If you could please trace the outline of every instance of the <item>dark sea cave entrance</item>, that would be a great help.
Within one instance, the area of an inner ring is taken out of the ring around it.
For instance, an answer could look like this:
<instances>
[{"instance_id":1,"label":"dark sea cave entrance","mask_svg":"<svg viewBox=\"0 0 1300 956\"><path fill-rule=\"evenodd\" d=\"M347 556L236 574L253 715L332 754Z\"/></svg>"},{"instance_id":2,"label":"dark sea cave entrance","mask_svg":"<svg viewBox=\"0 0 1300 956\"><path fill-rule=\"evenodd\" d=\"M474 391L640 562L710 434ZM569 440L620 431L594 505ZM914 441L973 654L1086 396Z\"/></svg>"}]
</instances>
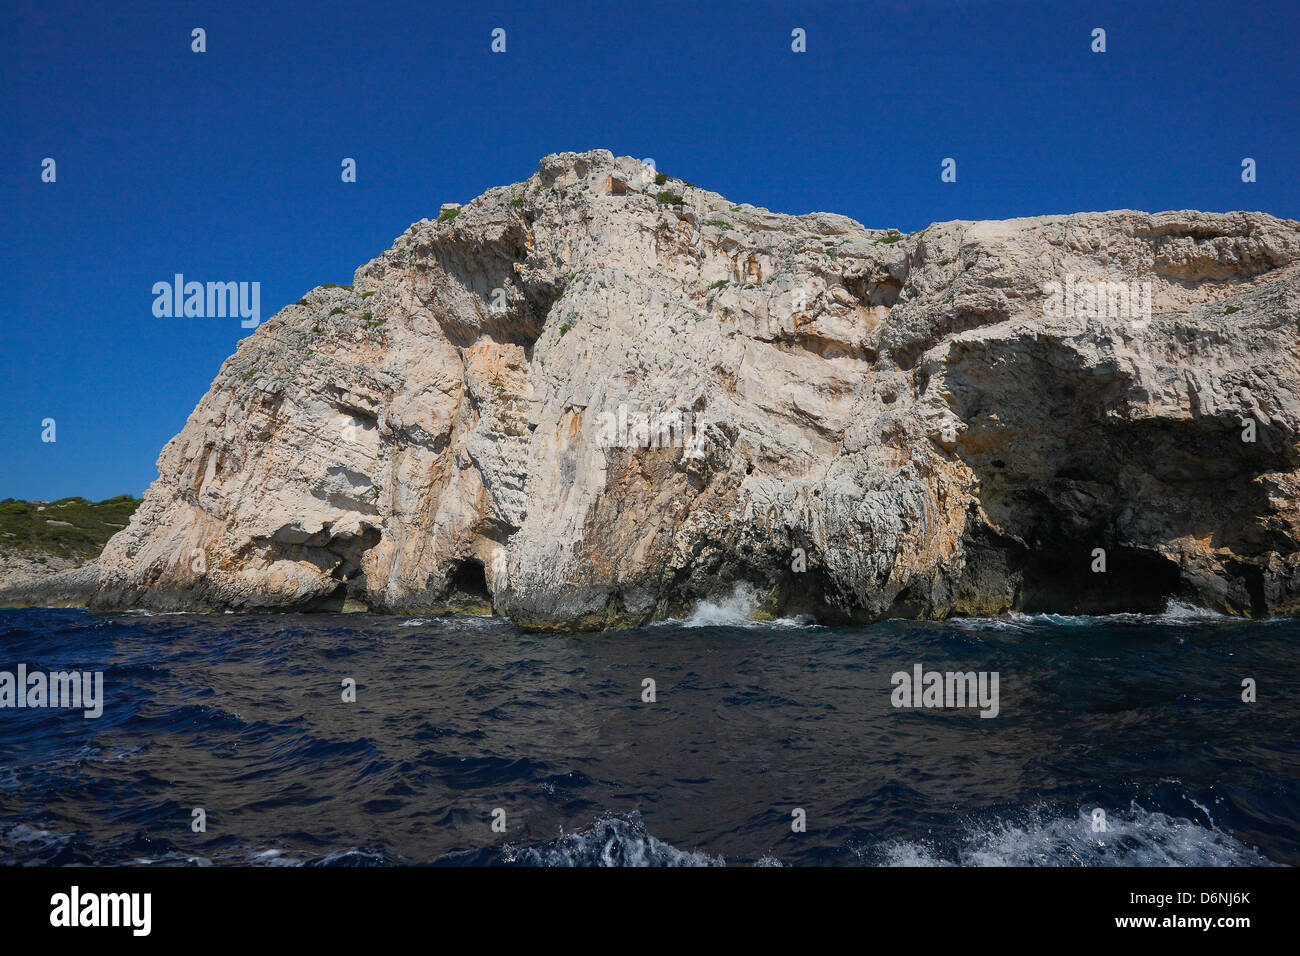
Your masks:
<instances>
[{"instance_id":1,"label":"dark sea cave entrance","mask_svg":"<svg viewBox=\"0 0 1300 956\"><path fill-rule=\"evenodd\" d=\"M452 605L486 605L491 608L493 598L486 580L486 571L483 562L474 558L468 558L457 561L453 566L448 577L447 600Z\"/></svg>"}]
</instances>

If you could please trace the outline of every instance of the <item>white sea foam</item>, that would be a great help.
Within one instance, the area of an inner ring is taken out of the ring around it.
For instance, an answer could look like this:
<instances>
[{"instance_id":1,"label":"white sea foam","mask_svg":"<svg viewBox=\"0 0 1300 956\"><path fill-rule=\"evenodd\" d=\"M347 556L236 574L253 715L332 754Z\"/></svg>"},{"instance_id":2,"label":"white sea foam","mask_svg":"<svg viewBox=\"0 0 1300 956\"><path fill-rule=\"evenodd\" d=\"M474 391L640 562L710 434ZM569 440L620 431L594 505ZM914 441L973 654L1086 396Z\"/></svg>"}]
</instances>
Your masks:
<instances>
[{"instance_id":1,"label":"white sea foam","mask_svg":"<svg viewBox=\"0 0 1300 956\"><path fill-rule=\"evenodd\" d=\"M648 834L637 812L624 815L608 815L599 819L589 828L562 836L556 840L536 847L518 848L508 845L502 849L502 862L539 866L569 867L575 866L626 867L648 867L653 866L686 867L725 866L723 858L710 856L704 853L683 851Z\"/></svg>"},{"instance_id":2,"label":"white sea foam","mask_svg":"<svg viewBox=\"0 0 1300 956\"><path fill-rule=\"evenodd\" d=\"M6 835L9 840L15 843L27 843L36 842L41 843L62 842L66 839L51 831L42 829L25 824L18 824L8 831Z\"/></svg>"},{"instance_id":3,"label":"white sea foam","mask_svg":"<svg viewBox=\"0 0 1300 956\"><path fill-rule=\"evenodd\" d=\"M971 826L959 846L946 851L928 842L898 841L862 853L889 866L1222 866L1271 865L1269 860L1221 830L1133 805L1128 812L1107 814L1107 832L1093 832L1089 810L1083 808L1076 817L1039 811L1020 821L998 820Z\"/></svg>"},{"instance_id":4,"label":"white sea foam","mask_svg":"<svg viewBox=\"0 0 1300 956\"><path fill-rule=\"evenodd\" d=\"M451 615L430 618L424 617L409 618L401 621L398 626L403 627L413 627L434 625L448 630L479 630L504 626L509 626L507 619L493 614L475 614L471 615Z\"/></svg>"},{"instance_id":5,"label":"white sea foam","mask_svg":"<svg viewBox=\"0 0 1300 956\"><path fill-rule=\"evenodd\" d=\"M294 867L302 865L301 861L285 855L280 849L269 849L256 853L252 857L253 865L270 866L279 866Z\"/></svg>"},{"instance_id":6,"label":"white sea foam","mask_svg":"<svg viewBox=\"0 0 1300 956\"><path fill-rule=\"evenodd\" d=\"M737 585L730 594L710 600L701 600L686 619L669 619L654 623L660 625L673 625L690 628L711 627L744 627L748 628L807 627L817 626L812 616L802 615L770 619L759 619L755 617L759 601L750 588L744 585Z\"/></svg>"},{"instance_id":7,"label":"white sea foam","mask_svg":"<svg viewBox=\"0 0 1300 956\"><path fill-rule=\"evenodd\" d=\"M1156 614L1138 613L1119 613L1107 615L1069 615L1063 614L1010 612L998 618L953 618L946 623L959 629L971 631L1026 630L1042 626L1059 627L1092 627L1108 625L1202 626L1208 624L1242 623L1242 619L1170 598L1162 612ZM668 619L654 623L694 628L705 627L738 627L757 628L818 626L812 616L802 615L768 620L755 618L759 600L747 586L737 585L730 594L700 601L688 617Z\"/></svg>"},{"instance_id":8,"label":"white sea foam","mask_svg":"<svg viewBox=\"0 0 1300 956\"><path fill-rule=\"evenodd\" d=\"M942 848L928 841L896 841L856 851L864 864L921 867L944 866L1266 866L1275 864L1220 829L1132 805L1127 812L1109 814L1104 834L1091 830L1091 810L1082 808L1076 817L1045 809L1026 813L1013 820L998 819L971 825L956 847ZM502 850L502 862L539 866L722 866L726 860L701 851L683 851L649 834L637 814L603 816L590 827L541 845L522 848L507 846ZM763 867L786 865L774 855L766 854L752 864Z\"/></svg>"},{"instance_id":9,"label":"white sea foam","mask_svg":"<svg viewBox=\"0 0 1300 956\"><path fill-rule=\"evenodd\" d=\"M1164 623L1197 622L1224 622L1240 620L1225 614L1172 599L1167 602L1164 613L1154 616Z\"/></svg>"},{"instance_id":10,"label":"white sea foam","mask_svg":"<svg viewBox=\"0 0 1300 956\"><path fill-rule=\"evenodd\" d=\"M949 623L960 628L975 630L1020 630L1040 626L1069 627L1091 627L1110 624L1131 624L1173 626L1194 626L1212 624L1240 623L1242 619L1170 598L1162 612L1157 614L1137 613L1119 613L1107 615L1069 615L1050 613L1032 613L1010 612L999 618L953 618Z\"/></svg>"},{"instance_id":11,"label":"white sea foam","mask_svg":"<svg viewBox=\"0 0 1300 956\"><path fill-rule=\"evenodd\" d=\"M699 603L689 618L682 622L685 627L723 626L750 623L757 604L752 592L746 587L737 585L730 595L713 601L706 600Z\"/></svg>"},{"instance_id":12,"label":"white sea foam","mask_svg":"<svg viewBox=\"0 0 1300 956\"><path fill-rule=\"evenodd\" d=\"M54 858L72 839L68 836L27 824L20 823L0 833L0 859L4 860L6 865L12 864L12 854L16 853L41 862Z\"/></svg>"}]
</instances>

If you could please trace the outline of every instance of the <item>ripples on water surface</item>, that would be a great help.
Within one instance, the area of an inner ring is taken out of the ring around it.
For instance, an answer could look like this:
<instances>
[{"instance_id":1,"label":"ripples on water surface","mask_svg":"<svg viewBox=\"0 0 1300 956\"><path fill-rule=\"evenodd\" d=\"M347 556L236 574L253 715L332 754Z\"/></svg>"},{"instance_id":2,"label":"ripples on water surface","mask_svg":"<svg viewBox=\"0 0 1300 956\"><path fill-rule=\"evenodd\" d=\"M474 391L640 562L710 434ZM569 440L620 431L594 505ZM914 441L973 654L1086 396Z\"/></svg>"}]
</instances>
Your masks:
<instances>
[{"instance_id":1,"label":"ripples on water surface","mask_svg":"<svg viewBox=\"0 0 1300 956\"><path fill-rule=\"evenodd\" d=\"M106 705L98 721L74 711L0 710L0 863L30 863L857 864L1251 865L1300 862L1300 760L1296 652L1300 621L1237 622L1191 613L1094 619L1041 616L939 623L893 622L850 628L742 624L723 605L679 623L579 636L527 634L498 618L408 618L361 615L93 615L79 610L0 610L0 669L104 670ZM919 663L938 670L998 670L1001 716L982 720L976 711L896 710L890 704L890 675ZM1110 832L1095 835L1088 822L1092 807L1106 808ZM1259 703L1241 703L1241 678L1258 680ZM193 807L207 809L207 833L189 832ZM495 807L508 810L506 835L488 829ZM790 832L794 807L808 811L808 833ZM358 703L341 703L340 681L358 683ZM657 703L641 703L642 679L657 681Z\"/></svg>"}]
</instances>

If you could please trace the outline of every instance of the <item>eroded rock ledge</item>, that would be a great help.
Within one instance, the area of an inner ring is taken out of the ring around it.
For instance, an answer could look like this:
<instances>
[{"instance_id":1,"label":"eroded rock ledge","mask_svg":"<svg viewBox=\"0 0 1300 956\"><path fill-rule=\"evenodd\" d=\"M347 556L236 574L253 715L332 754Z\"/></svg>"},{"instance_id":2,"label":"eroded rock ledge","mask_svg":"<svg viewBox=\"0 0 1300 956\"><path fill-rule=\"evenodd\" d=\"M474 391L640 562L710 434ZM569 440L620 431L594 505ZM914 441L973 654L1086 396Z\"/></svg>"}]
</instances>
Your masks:
<instances>
[{"instance_id":1,"label":"eroded rock ledge","mask_svg":"<svg viewBox=\"0 0 1300 956\"><path fill-rule=\"evenodd\" d=\"M545 156L536 175L415 225L356 273L352 289L319 287L245 338L158 462L161 477L100 558L93 608L310 609L350 606L397 612L494 610L532 628L598 628L675 615L742 582L754 587L767 614L810 613L827 622L898 616L988 615L1011 609L1093 612L1159 609L1170 596L1243 616L1293 612L1300 600L1297 308L1300 303L1300 224L1257 213L1120 212L938 224L906 237L831 214L782 215L724 198L602 150ZM1151 320L1049 308L1049 283L1151 283ZM642 440L675 412L691 423L685 439ZM1098 547L1106 552L1106 572L1091 571Z\"/></svg>"}]
</instances>

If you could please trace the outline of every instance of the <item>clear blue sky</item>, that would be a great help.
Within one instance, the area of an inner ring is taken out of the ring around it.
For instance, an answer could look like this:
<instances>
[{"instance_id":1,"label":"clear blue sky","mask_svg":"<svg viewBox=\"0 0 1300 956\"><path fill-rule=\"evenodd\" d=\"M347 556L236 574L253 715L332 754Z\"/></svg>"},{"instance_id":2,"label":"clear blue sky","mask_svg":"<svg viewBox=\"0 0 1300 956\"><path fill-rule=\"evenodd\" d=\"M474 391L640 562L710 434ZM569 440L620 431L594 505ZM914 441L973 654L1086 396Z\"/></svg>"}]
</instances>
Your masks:
<instances>
[{"instance_id":1,"label":"clear blue sky","mask_svg":"<svg viewBox=\"0 0 1300 956\"><path fill-rule=\"evenodd\" d=\"M175 434L245 330L236 319L155 319L151 286L180 272L195 280L260 281L264 318L321 282L342 283L414 221L491 186L525 179L545 152L599 148L656 160L660 169L726 195L784 212L837 211L873 227L920 228L932 222L1112 209L1250 209L1300 219L1297 3L839 2L434 2L115 3L6 3L0 34L0 201L5 346L0 353L0 497L139 495L154 477L157 451ZM1242 184L1239 163L1249 155L1258 163L1258 182ZM57 183L41 183L40 163L47 155L57 161ZM939 181L944 156L958 160L957 183ZM1107 29L1107 53L1090 52L1092 28ZM340 181L342 158L358 160L358 182ZM193 27L207 29L207 53L189 50ZM490 52L491 30L507 30L507 53ZM793 28L806 29L808 52L790 52ZM57 443L41 442L41 421L57 421Z\"/></svg>"}]
</instances>

